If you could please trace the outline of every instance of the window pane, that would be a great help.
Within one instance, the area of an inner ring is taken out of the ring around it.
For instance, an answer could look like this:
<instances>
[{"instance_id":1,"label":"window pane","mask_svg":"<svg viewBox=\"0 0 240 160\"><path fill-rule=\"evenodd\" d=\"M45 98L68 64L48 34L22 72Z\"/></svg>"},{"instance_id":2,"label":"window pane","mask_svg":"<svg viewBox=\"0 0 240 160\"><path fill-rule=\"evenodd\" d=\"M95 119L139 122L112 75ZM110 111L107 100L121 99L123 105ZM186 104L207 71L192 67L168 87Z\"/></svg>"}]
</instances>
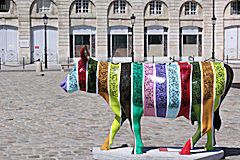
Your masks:
<instances>
[{"instance_id":1,"label":"window pane","mask_svg":"<svg viewBox=\"0 0 240 160\"><path fill-rule=\"evenodd\" d=\"M80 13L81 11L81 0L76 0L76 13Z\"/></svg>"},{"instance_id":2,"label":"window pane","mask_svg":"<svg viewBox=\"0 0 240 160\"><path fill-rule=\"evenodd\" d=\"M76 0L76 13L88 13L89 3L89 1L87 0Z\"/></svg>"},{"instance_id":3,"label":"window pane","mask_svg":"<svg viewBox=\"0 0 240 160\"><path fill-rule=\"evenodd\" d=\"M114 1L114 13L119 13L118 10L118 1Z\"/></svg>"},{"instance_id":4,"label":"window pane","mask_svg":"<svg viewBox=\"0 0 240 160\"><path fill-rule=\"evenodd\" d=\"M127 36L125 35L114 35L113 38L113 45L114 47L127 48Z\"/></svg>"},{"instance_id":5,"label":"window pane","mask_svg":"<svg viewBox=\"0 0 240 160\"><path fill-rule=\"evenodd\" d=\"M156 2L156 14L161 14L161 2L157 1Z\"/></svg>"},{"instance_id":6,"label":"window pane","mask_svg":"<svg viewBox=\"0 0 240 160\"><path fill-rule=\"evenodd\" d=\"M196 2L186 2L185 5L185 15L195 15L196 14L196 10L197 4Z\"/></svg>"},{"instance_id":7,"label":"window pane","mask_svg":"<svg viewBox=\"0 0 240 160\"><path fill-rule=\"evenodd\" d=\"M126 6L126 2L122 0L116 0L118 1L114 1L114 14L119 13L125 13Z\"/></svg>"},{"instance_id":8,"label":"window pane","mask_svg":"<svg viewBox=\"0 0 240 160\"><path fill-rule=\"evenodd\" d=\"M51 3L50 0L40 0L42 1L38 1L37 6L37 13L42 13L49 12L50 11L50 7Z\"/></svg>"},{"instance_id":9,"label":"window pane","mask_svg":"<svg viewBox=\"0 0 240 160\"><path fill-rule=\"evenodd\" d=\"M88 40L90 40L90 36L88 35L76 35L75 38L75 45L90 45L90 41Z\"/></svg>"},{"instance_id":10,"label":"window pane","mask_svg":"<svg viewBox=\"0 0 240 160\"><path fill-rule=\"evenodd\" d=\"M88 51L90 51L90 35L75 35L75 57L80 57L80 52L82 47L87 46Z\"/></svg>"},{"instance_id":11,"label":"window pane","mask_svg":"<svg viewBox=\"0 0 240 160\"><path fill-rule=\"evenodd\" d=\"M240 14L240 1L237 1L237 14Z\"/></svg>"},{"instance_id":12,"label":"window pane","mask_svg":"<svg viewBox=\"0 0 240 160\"><path fill-rule=\"evenodd\" d=\"M183 44L197 44L197 35L183 35Z\"/></svg>"},{"instance_id":13,"label":"window pane","mask_svg":"<svg viewBox=\"0 0 240 160\"><path fill-rule=\"evenodd\" d=\"M120 1L120 13L125 13L125 1Z\"/></svg>"},{"instance_id":14,"label":"window pane","mask_svg":"<svg viewBox=\"0 0 240 160\"><path fill-rule=\"evenodd\" d=\"M8 12L10 7L10 0L1 0L0 3L0 12Z\"/></svg>"},{"instance_id":15,"label":"window pane","mask_svg":"<svg viewBox=\"0 0 240 160\"><path fill-rule=\"evenodd\" d=\"M88 3L89 5L88 0L83 0L83 13L87 13L88 11Z\"/></svg>"},{"instance_id":16,"label":"window pane","mask_svg":"<svg viewBox=\"0 0 240 160\"><path fill-rule=\"evenodd\" d=\"M195 2L191 2L191 14L194 15L196 14L196 3Z\"/></svg>"},{"instance_id":17,"label":"window pane","mask_svg":"<svg viewBox=\"0 0 240 160\"><path fill-rule=\"evenodd\" d=\"M151 44L162 44L162 36L160 35L149 35L148 38L148 42L149 46Z\"/></svg>"},{"instance_id":18,"label":"window pane","mask_svg":"<svg viewBox=\"0 0 240 160\"><path fill-rule=\"evenodd\" d=\"M150 14L161 14L162 4L160 1L154 1L150 2Z\"/></svg>"},{"instance_id":19,"label":"window pane","mask_svg":"<svg viewBox=\"0 0 240 160\"><path fill-rule=\"evenodd\" d=\"M189 15L189 2L186 2L185 5L185 15Z\"/></svg>"},{"instance_id":20,"label":"window pane","mask_svg":"<svg viewBox=\"0 0 240 160\"><path fill-rule=\"evenodd\" d=\"M154 1L150 2L150 14L154 14L154 2L152 2Z\"/></svg>"},{"instance_id":21,"label":"window pane","mask_svg":"<svg viewBox=\"0 0 240 160\"><path fill-rule=\"evenodd\" d=\"M232 2L231 5L231 15L237 14L237 2L235 1L236 2Z\"/></svg>"}]
</instances>

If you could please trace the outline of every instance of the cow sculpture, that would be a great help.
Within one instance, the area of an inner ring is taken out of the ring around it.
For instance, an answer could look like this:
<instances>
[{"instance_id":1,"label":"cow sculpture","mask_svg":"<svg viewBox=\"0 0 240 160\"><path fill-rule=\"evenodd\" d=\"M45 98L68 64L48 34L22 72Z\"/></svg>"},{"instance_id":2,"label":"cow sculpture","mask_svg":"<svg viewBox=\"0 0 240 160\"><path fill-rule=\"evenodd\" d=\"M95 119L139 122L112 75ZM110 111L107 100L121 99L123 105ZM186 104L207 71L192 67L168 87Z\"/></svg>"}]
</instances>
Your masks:
<instances>
[{"instance_id":1,"label":"cow sculpture","mask_svg":"<svg viewBox=\"0 0 240 160\"><path fill-rule=\"evenodd\" d=\"M65 91L70 92L80 90L101 95L108 103L115 114L115 118L113 122L108 136L104 144L102 145L101 150L109 150L113 142L114 137L126 119L129 120L134 136L134 145L133 154L142 154L143 143L141 137L141 129L140 122L142 115L147 116L152 116L169 118L173 118L183 116L192 121L198 121L198 128L195 134L187 142L179 154L189 155L191 150L196 143L203 135L207 133L207 137L206 150L214 150L214 129L219 129L221 124L219 113L219 107L226 95L229 89L233 79L233 71L228 65L217 62L192 62L170 63L166 64L158 63L151 64L143 63L114 63L100 62L88 57L86 49L81 48L81 60L76 63L74 68L60 84Z\"/></svg>"}]
</instances>

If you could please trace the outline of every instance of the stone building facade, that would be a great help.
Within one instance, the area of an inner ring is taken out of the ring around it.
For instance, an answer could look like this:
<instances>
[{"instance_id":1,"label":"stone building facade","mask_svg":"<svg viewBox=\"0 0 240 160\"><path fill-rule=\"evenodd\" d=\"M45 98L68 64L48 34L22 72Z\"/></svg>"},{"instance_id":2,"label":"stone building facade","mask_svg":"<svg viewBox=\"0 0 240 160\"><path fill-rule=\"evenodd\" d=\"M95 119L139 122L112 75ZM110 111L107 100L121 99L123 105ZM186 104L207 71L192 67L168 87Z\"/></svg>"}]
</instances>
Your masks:
<instances>
[{"instance_id":1,"label":"stone building facade","mask_svg":"<svg viewBox=\"0 0 240 160\"><path fill-rule=\"evenodd\" d=\"M0 3L0 58L3 63L22 63L22 56L29 63L39 59L44 60L44 26L42 18L45 13L48 17L47 30L47 48L48 62L55 63L67 63L68 59L75 61L79 59L79 53L80 49L83 45L87 45L91 56L103 61L131 61L132 39L135 56L135 61L151 61L154 55L154 60L161 62L168 61L173 56L177 59L187 60L189 56L194 56L196 60L204 60L211 57L212 51L212 8L213 4L211 0L129 0L2 0ZM240 0L218 0L215 4L215 15L217 19L215 30L216 40L215 46L216 58L222 60L226 58L238 60L240 52ZM133 31L130 17L133 13L136 17Z\"/></svg>"}]
</instances>

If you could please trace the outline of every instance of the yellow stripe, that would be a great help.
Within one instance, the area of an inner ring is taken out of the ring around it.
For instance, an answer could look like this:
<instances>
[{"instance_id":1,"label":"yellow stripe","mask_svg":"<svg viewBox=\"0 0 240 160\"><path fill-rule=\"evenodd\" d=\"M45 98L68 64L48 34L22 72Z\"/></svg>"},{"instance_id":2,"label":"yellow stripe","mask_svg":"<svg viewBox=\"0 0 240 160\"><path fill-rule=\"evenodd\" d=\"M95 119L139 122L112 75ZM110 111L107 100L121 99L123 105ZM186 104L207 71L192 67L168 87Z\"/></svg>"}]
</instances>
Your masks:
<instances>
[{"instance_id":1,"label":"yellow stripe","mask_svg":"<svg viewBox=\"0 0 240 160\"><path fill-rule=\"evenodd\" d=\"M214 100L213 102L214 94L214 87L213 89L214 81L214 75L212 67L210 62L200 62L202 63L202 67L203 81L202 79L203 85L203 99L202 116L202 135L203 135L209 131L212 127L212 115Z\"/></svg>"}]
</instances>

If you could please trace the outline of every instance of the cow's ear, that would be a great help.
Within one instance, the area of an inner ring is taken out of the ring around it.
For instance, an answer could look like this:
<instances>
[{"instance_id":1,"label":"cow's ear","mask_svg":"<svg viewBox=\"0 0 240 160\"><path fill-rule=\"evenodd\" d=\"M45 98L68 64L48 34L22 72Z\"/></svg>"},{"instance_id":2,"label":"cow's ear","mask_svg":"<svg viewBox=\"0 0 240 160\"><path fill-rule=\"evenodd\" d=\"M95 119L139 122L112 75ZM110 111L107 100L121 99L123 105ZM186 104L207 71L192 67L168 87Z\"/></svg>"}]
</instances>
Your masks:
<instances>
[{"instance_id":1,"label":"cow's ear","mask_svg":"<svg viewBox=\"0 0 240 160\"><path fill-rule=\"evenodd\" d=\"M86 46L84 47L82 47L81 52L80 54L82 59L88 59L89 57L89 53Z\"/></svg>"},{"instance_id":2,"label":"cow's ear","mask_svg":"<svg viewBox=\"0 0 240 160\"><path fill-rule=\"evenodd\" d=\"M86 45L84 47L84 55L89 58L90 55Z\"/></svg>"}]
</instances>

